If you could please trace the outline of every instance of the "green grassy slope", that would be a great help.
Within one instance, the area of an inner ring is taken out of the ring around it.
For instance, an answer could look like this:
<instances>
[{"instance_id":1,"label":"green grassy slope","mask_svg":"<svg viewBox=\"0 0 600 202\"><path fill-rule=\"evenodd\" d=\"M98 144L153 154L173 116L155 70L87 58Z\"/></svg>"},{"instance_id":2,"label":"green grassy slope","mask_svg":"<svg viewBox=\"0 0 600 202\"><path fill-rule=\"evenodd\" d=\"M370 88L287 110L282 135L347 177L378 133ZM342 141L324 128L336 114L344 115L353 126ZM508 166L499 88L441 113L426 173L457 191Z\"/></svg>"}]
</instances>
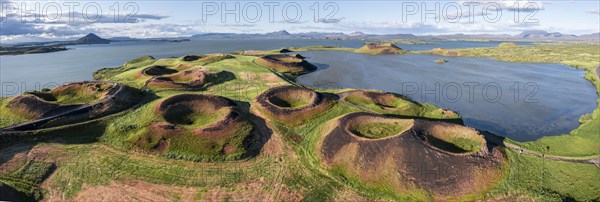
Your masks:
<instances>
[{"instance_id":1,"label":"green grassy slope","mask_svg":"<svg viewBox=\"0 0 600 202\"><path fill-rule=\"evenodd\" d=\"M251 103L256 96L269 88L289 84L270 71L252 62L258 57L234 55L235 58L208 63L186 62L176 59L156 59L144 58L131 61L119 68L102 70L94 74L95 78L119 82L139 88L145 83L145 78L136 78L135 73L150 65L169 65L190 64L201 65L213 72L224 71L231 72L234 78L220 81L201 90L190 91L167 89L155 89L145 97L146 102L140 107L105 118L97 122L44 130L32 135L39 138L22 140L25 144L29 144L36 150L58 150L47 157L58 165L52 175L39 186L37 177L44 173L44 164L27 165L27 161L18 167L23 171L9 170L0 170L0 181L18 189L30 196L52 193L70 199L89 188L107 186L114 182L144 181L162 187L161 191L168 191L170 186L182 186L190 188L195 200L207 200L209 190L217 189L230 195L241 194L248 190L247 182L260 182L260 192L272 194L274 200L292 200L285 195L293 192L308 201L341 200L347 193L372 200L431 200L431 196L422 190L400 193L393 191L388 185L368 186L339 169L324 169L316 150L318 142L329 126L330 121L348 113L363 111L344 102L336 102L330 109L307 120L291 123L286 123L270 120L266 123L273 131L270 145L264 146L263 153L257 157L236 161L196 162L174 159L170 157L131 151L127 144L130 137L136 135L131 131L138 131L157 119L154 106L163 98L183 93L213 94L227 97L237 101L245 107L253 109ZM552 161L524 155L508 150L509 167L503 180L492 189L480 195L466 196L463 200L509 200L517 197L547 201L556 201L569 199L580 200L600 200L599 188L600 170L592 165ZM537 141L517 144L535 150L551 145L549 154L576 156L597 155L598 150L593 138L597 138L600 111L596 110L582 126L569 135L546 138ZM598 63L585 62L598 56L591 53L592 47L581 48L577 45L546 45L537 47L519 48L520 55L530 51L550 52L563 58L562 63L581 64L586 69ZM554 49L564 47L576 51L588 51L578 56L561 56L572 52L562 52ZM499 47L479 52L505 54ZM10 148L16 144L0 144L0 150ZM438 110L435 106L425 104L429 111ZM1 123L11 124L11 120L3 118ZM21 176L24 181L13 180L16 175ZM413 106L403 102L395 104L405 106ZM330 89L329 93L345 92ZM596 86L600 85L598 80L592 80ZM58 142L57 144L45 144L49 141Z\"/></svg>"}]
</instances>

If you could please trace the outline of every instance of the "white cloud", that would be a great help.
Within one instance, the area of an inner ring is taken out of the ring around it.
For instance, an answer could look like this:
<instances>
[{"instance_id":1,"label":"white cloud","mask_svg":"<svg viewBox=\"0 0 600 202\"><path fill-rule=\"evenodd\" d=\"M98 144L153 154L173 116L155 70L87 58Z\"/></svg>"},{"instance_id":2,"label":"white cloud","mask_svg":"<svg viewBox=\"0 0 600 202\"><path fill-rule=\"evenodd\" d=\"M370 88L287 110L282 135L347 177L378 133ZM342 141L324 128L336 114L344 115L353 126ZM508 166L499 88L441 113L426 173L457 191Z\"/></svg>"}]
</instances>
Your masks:
<instances>
[{"instance_id":1,"label":"white cloud","mask_svg":"<svg viewBox=\"0 0 600 202\"><path fill-rule=\"evenodd\" d=\"M591 9L593 10L589 10L585 13L596 15L600 15L600 9Z\"/></svg>"}]
</instances>

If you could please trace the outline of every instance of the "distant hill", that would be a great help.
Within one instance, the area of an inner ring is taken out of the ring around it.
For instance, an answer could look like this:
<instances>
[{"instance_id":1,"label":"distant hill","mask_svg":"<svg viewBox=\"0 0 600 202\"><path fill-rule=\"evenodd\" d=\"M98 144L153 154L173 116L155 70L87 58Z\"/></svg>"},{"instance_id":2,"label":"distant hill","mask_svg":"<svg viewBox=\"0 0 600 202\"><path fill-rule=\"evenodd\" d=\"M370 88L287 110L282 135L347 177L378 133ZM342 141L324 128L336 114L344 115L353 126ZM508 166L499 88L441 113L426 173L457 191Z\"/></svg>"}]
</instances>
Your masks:
<instances>
[{"instance_id":1,"label":"distant hill","mask_svg":"<svg viewBox=\"0 0 600 202\"><path fill-rule=\"evenodd\" d=\"M600 39L600 32L598 33L594 33L590 34L582 35L579 36L580 39L591 40L599 41Z\"/></svg>"},{"instance_id":2,"label":"distant hill","mask_svg":"<svg viewBox=\"0 0 600 202\"><path fill-rule=\"evenodd\" d=\"M532 38L536 36L542 36L548 34L548 32L541 30L526 30L528 31L523 31L523 32L519 34L514 36L514 37L521 38Z\"/></svg>"},{"instance_id":3,"label":"distant hill","mask_svg":"<svg viewBox=\"0 0 600 202\"><path fill-rule=\"evenodd\" d=\"M409 39L432 40L481 40L488 41L492 40L503 41L567 41L582 41L591 42L600 41L600 33L596 33L577 36L570 34L563 34L559 32L549 32L542 30L528 30L516 35L500 34L460 34L434 35L418 36L411 34L367 34L360 32L345 33L341 32L316 32L290 33L284 30L266 33L203 33L194 35L190 37L140 39L126 37L114 37L109 40L101 38L96 35L91 33L71 43L74 44L105 44L114 41L143 41L143 40L180 42L181 41L204 39L317 39L340 40L363 40L382 41L394 39Z\"/></svg>"},{"instance_id":4,"label":"distant hill","mask_svg":"<svg viewBox=\"0 0 600 202\"><path fill-rule=\"evenodd\" d=\"M364 33L362 32L353 32L347 35L350 36L355 37L368 36Z\"/></svg>"},{"instance_id":5,"label":"distant hill","mask_svg":"<svg viewBox=\"0 0 600 202\"><path fill-rule=\"evenodd\" d=\"M81 38L80 38L73 42L73 43L78 44L107 44L111 42L110 40L104 39L92 33L89 33L89 34Z\"/></svg>"},{"instance_id":6,"label":"distant hill","mask_svg":"<svg viewBox=\"0 0 600 202\"><path fill-rule=\"evenodd\" d=\"M295 33L294 34L290 33L285 30L280 30L282 31L271 32L263 34L248 34L226 33L206 33L194 35L190 38L195 39L334 39L338 40L357 39L370 39L379 40L383 39L406 38L417 38L417 36L410 34L399 34L377 35L373 35L365 34L361 32L354 32L347 34L339 32L317 32Z\"/></svg>"},{"instance_id":7,"label":"distant hill","mask_svg":"<svg viewBox=\"0 0 600 202\"><path fill-rule=\"evenodd\" d=\"M516 35L515 36L515 37L520 38L542 38L540 39L549 38L575 38L578 36L574 35L563 34L559 32L554 32L550 33L546 31L540 30L531 30L529 31L525 31L520 34Z\"/></svg>"},{"instance_id":8,"label":"distant hill","mask_svg":"<svg viewBox=\"0 0 600 202\"><path fill-rule=\"evenodd\" d=\"M140 39L128 37L113 37L108 39L111 41L129 41L138 40Z\"/></svg>"},{"instance_id":9,"label":"distant hill","mask_svg":"<svg viewBox=\"0 0 600 202\"><path fill-rule=\"evenodd\" d=\"M290 33L285 30L282 30L280 31L267 33L266 35L271 36L287 36L291 35Z\"/></svg>"}]
</instances>

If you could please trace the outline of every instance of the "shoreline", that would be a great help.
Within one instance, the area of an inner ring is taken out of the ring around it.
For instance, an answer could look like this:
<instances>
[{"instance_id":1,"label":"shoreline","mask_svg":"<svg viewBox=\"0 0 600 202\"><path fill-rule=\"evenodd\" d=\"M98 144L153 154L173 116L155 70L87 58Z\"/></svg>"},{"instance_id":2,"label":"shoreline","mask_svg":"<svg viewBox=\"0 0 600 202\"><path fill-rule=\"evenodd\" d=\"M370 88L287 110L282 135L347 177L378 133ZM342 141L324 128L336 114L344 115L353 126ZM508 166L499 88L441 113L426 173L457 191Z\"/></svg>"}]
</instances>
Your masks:
<instances>
[{"instance_id":1,"label":"shoreline","mask_svg":"<svg viewBox=\"0 0 600 202\"><path fill-rule=\"evenodd\" d=\"M18 55L37 54L48 53L71 50L69 49L71 48L66 48L66 45L55 45L47 46L41 45L43 46L22 47L3 47L0 51L0 56L14 56Z\"/></svg>"}]
</instances>

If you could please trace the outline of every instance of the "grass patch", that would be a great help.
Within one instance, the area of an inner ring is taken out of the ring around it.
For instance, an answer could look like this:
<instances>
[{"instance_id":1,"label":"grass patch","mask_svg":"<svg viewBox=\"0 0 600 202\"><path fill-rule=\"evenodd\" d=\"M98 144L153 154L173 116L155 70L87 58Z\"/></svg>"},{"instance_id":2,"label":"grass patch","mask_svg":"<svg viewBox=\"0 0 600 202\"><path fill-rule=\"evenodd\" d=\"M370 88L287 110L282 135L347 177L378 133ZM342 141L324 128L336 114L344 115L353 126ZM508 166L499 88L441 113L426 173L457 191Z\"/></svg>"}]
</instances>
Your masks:
<instances>
[{"instance_id":1,"label":"grass patch","mask_svg":"<svg viewBox=\"0 0 600 202\"><path fill-rule=\"evenodd\" d=\"M113 86L109 84L99 83L74 83L57 87L51 90L30 92L28 93L34 95L46 101L64 105L71 104L89 104L97 102L106 96L108 92Z\"/></svg>"},{"instance_id":2,"label":"grass patch","mask_svg":"<svg viewBox=\"0 0 600 202\"><path fill-rule=\"evenodd\" d=\"M600 200L600 184L596 182L600 181L600 169L591 164L574 163L549 160L521 154L515 151L507 150L507 156L509 160L510 170L502 181L495 189L490 191L487 198L494 198L501 196L509 195L512 193L522 193L533 199L541 201L596 201Z\"/></svg>"},{"instance_id":3,"label":"grass patch","mask_svg":"<svg viewBox=\"0 0 600 202\"><path fill-rule=\"evenodd\" d=\"M30 120L26 118L15 114L14 114L6 107L6 103L10 98L9 98L4 97L0 98L0 114L2 114L2 116L0 116L0 127L4 127L24 122Z\"/></svg>"},{"instance_id":4,"label":"grass patch","mask_svg":"<svg viewBox=\"0 0 600 202\"><path fill-rule=\"evenodd\" d=\"M457 153L469 153L478 151L485 146L485 141L482 136L479 135L478 132L472 129L462 126L435 125L429 130L427 138L428 142L434 146L447 151Z\"/></svg>"},{"instance_id":5,"label":"grass patch","mask_svg":"<svg viewBox=\"0 0 600 202\"><path fill-rule=\"evenodd\" d=\"M416 117L423 117L437 119L457 119L461 117L458 114L447 110L444 110L434 105L426 103L420 103L414 102L407 98L393 94L386 94L375 91L357 91L347 95L344 100L350 103L374 112L385 114ZM371 98L364 93L372 93Z\"/></svg>"},{"instance_id":6,"label":"grass patch","mask_svg":"<svg viewBox=\"0 0 600 202\"><path fill-rule=\"evenodd\" d=\"M372 122L359 124L359 127L353 128L352 132L357 135L363 137L372 139L376 139L383 138L391 136L396 135L407 130L413 125L411 121L394 121L390 122Z\"/></svg>"},{"instance_id":7,"label":"grass patch","mask_svg":"<svg viewBox=\"0 0 600 202\"><path fill-rule=\"evenodd\" d=\"M33 200L39 200L43 198L43 193L39 186L48 176L48 175L52 173L56 167L54 164L40 161L28 161L27 163L17 170L12 172L5 175L0 176L0 182L10 186L25 196L23 197Z\"/></svg>"},{"instance_id":8,"label":"grass patch","mask_svg":"<svg viewBox=\"0 0 600 202\"><path fill-rule=\"evenodd\" d=\"M166 113L164 119L169 122L177 124L182 125L189 128L199 128L207 126L224 117L231 110L227 108L223 108L216 111L190 111L189 109L178 107L180 108L174 108L173 111L169 111L169 113Z\"/></svg>"}]
</instances>

